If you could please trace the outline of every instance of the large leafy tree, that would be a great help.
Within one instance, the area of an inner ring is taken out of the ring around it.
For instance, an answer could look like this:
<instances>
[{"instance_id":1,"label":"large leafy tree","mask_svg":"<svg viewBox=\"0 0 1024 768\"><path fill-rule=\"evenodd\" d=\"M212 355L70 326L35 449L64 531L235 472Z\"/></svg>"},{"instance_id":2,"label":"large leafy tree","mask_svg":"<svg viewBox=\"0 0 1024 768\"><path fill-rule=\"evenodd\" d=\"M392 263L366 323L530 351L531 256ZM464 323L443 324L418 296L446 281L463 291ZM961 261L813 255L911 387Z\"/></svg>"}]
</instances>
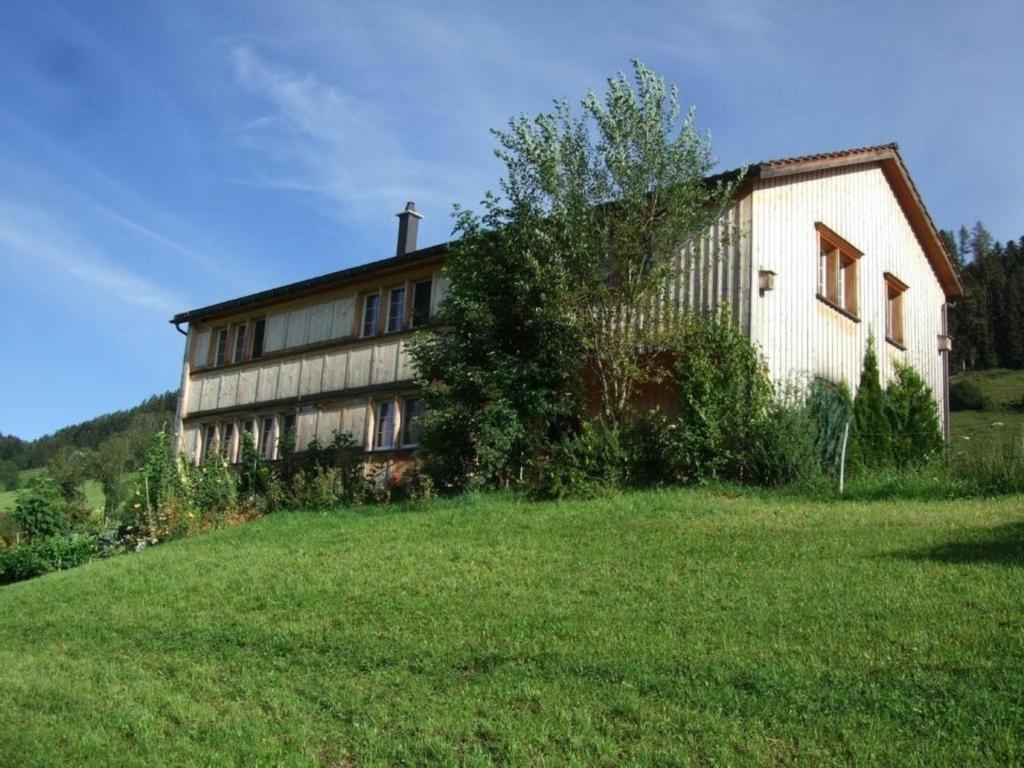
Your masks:
<instances>
[{"instance_id":1,"label":"large leafy tree","mask_svg":"<svg viewBox=\"0 0 1024 768\"><path fill-rule=\"evenodd\" d=\"M485 482L503 484L516 475L526 461L572 430L594 407L609 426L625 420L638 385L665 372L655 357L676 313L664 311L663 291L683 245L709 229L735 191L736 178L707 182L713 163L709 138L695 130L693 110L683 115L676 91L638 61L633 63L633 79L621 74L609 79L603 97L591 92L574 108L568 100L557 100L551 113L511 119L506 129L493 131L504 168L499 194L486 193L478 212L456 209L455 241L445 267L452 286L434 331L415 340L412 353L425 384L424 457L428 468L451 484L471 475Z\"/></svg>"}]
</instances>

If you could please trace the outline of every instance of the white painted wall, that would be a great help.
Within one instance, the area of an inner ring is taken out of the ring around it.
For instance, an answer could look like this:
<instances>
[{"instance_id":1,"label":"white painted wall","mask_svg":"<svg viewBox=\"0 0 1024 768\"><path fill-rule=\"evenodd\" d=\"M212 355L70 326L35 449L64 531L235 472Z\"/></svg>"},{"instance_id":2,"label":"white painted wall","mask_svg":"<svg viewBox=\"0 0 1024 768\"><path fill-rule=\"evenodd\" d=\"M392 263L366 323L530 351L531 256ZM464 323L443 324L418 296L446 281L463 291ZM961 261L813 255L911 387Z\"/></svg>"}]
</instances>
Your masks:
<instances>
[{"instance_id":1,"label":"white painted wall","mask_svg":"<svg viewBox=\"0 0 1024 768\"><path fill-rule=\"evenodd\" d=\"M775 381L805 381L817 375L832 381L846 380L855 392L870 331L875 337L883 385L892 378L894 361L909 361L926 381L940 404L945 386L937 343L945 294L878 164L841 168L757 182L753 191L751 240L754 271L765 268L777 273L774 289L760 297L754 284L751 340L760 346ZM863 252L859 267L859 324L816 299L819 241L815 225L819 220ZM891 272L910 287L904 295L904 352L885 341L886 291L883 272Z\"/></svg>"}]
</instances>

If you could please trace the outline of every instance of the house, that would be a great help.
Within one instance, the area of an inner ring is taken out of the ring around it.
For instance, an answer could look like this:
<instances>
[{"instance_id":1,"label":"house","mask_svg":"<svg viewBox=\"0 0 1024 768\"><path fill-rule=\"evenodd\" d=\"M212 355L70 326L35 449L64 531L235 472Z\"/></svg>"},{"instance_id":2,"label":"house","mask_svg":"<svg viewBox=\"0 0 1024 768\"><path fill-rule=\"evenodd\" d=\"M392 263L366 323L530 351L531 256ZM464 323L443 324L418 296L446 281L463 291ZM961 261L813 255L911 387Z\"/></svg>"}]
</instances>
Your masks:
<instances>
[{"instance_id":1,"label":"house","mask_svg":"<svg viewBox=\"0 0 1024 768\"><path fill-rule=\"evenodd\" d=\"M758 163L747 168L733 202L703 239L680 248L676 277L667 288L668 301L679 311L707 311L727 301L743 330L762 351L772 378L779 382L818 378L857 385L869 334L876 339L883 385L899 361L911 362L932 389L948 432L947 356L951 346L946 330L946 303L962 294L964 286L894 144ZM293 431L300 450L315 438L328 443L336 430L348 432L366 449L368 460L398 469L408 466L418 441L419 398L405 342L437 309L448 291L442 268L448 244L417 249L418 213L411 202L400 214L395 256L175 315L171 321L186 337L174 446L197 461L216 450L236 460L243 432L251 435L260 454L275 460L282 436Z\"/></svg>"}]
</instances>

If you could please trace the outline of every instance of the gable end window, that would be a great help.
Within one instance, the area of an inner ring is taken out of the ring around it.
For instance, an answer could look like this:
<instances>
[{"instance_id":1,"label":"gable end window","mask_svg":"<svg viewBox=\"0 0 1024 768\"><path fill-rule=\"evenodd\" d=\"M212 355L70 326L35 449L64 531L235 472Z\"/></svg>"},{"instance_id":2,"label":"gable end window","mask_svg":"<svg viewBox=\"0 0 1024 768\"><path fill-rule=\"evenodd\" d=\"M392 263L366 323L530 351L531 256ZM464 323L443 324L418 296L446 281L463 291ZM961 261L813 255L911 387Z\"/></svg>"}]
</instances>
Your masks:
<instances>
[{"instance_id":1,"label":"gable end window","mask_svg":"<svg viewBox=\"0 0 1024 768\"><path fill-rule=\"evenodd\" d=\"M857 319L859 311L859 261L863 253L822 223L818 222L816 226L819 238L819 251L817 271L817 294L819 299L839 310L853 319Z\"/></svg>"},{"instance_id":2,"label":"gable end window","mask_svg":"<svg viewBox=\"0 0 1024 768\"><path fill-rule=\"evenodd\" d=\"M887 341L902 349L905 343L904 322L904 295L908 286L890 273L885 273L884 277L886 289L886 337Z\"/></svg>"}]
</instances>

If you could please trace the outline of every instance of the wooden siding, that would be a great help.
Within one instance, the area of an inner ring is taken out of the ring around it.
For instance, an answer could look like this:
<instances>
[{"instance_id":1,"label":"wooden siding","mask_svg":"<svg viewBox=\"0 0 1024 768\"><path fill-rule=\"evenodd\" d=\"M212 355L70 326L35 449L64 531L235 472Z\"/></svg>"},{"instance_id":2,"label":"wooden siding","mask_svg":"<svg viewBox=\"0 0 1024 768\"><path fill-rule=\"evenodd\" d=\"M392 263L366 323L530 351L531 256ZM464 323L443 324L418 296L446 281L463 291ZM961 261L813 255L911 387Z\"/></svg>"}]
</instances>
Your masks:
<instances>
[{"instance_id":1,"label":"wooden siding","mask_svg":"<svg viewBox=\"0 0 1024 768\"><path fill-rule=\"evenodd\" d=\"M307 354L300 357L253 363L239 367L202 371L192 375L187 397L187 406L182 416L186 418L193 414L251 404L258 408L260 402L272 402L291 398L296 400L326 392L336 392L379 385L390 385L410 379L411 365L406 345L409 334L398 336L384 336L346 347Z\"/></svg>"},{"instance_id":2,"label":"wooden siding","mask_svg":"<svg viewBox=\"0 0 1024 768\"><path fill-rule=\"evenodd\" d=\"M856 390L869 333L874 333L883 383L892 378L895 361L908 361L920 372L940 404L945 388L941 358L936 348L945 296L927 259L878 163L812 172L792 177L757 181L752 197L752 239L754 268L775 271L774 289L760 296L754 287L751 338L760 346L775 381L803 384L817 376L834 382L845 381ZM815 222L824 223L864 253L858 263L859 323L816 298L819 243ZM885 341L886 271L910 286L904 297L904 351Z\"/></svg>"},{"instance_id":3,"label":"wooden siding","mask_svg":"<svg viewBox=\"0 0 1024 768\"><path fill-rule=\"evenodd\" d=\"M669 282L666 291L667 304L680 312L708 313L726 304L744 332L748 334L750 325L752 272L750 231L751 201L749 194L744 194L737 199L716 221L705 235L682 248L677 256L676 271L677 277Z\"/></svg>"}]
</instances>

